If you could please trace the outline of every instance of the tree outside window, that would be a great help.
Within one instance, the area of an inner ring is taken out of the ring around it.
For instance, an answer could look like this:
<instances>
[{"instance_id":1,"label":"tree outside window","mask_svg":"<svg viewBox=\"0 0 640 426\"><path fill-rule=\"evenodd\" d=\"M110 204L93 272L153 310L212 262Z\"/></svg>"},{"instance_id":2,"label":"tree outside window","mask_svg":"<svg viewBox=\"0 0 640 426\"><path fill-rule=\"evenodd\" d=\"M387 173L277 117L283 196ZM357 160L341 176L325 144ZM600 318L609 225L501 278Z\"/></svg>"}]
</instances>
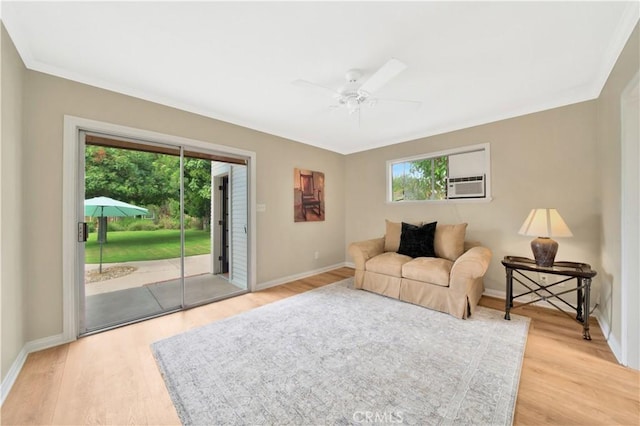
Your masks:
<instances>
[{"instance_id":1,"label":"tree outside window","mask_svg":"<svg viewBox=\"0 0 640 426\"><path fill-rule=\"evenodd\" d=\"M392 187L393 201L445 200L447 196L448 156L438 156L440 157L427 158L411 161L400 162L392 165Z\"/></svg>"}]
</instances>

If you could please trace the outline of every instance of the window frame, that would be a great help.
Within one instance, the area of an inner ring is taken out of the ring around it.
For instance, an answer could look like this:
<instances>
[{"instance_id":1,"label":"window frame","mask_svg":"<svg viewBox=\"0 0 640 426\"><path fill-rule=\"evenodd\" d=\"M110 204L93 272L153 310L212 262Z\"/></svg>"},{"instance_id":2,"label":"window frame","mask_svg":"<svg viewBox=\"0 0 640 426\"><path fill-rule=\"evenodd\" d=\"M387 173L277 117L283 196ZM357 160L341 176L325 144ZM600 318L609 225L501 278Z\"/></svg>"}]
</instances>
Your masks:
<instances>
[{"instance_id":1,"label":"window frame","mask_svg":"<svg viewBox=\"0 0 640 426\"><path fill-rule=\"evenodd\" d=\"M386 204L395 205L422 203L450 204L461 203L484 203L492 201L491 188L491 162L490 143L483 143L465 146L434 152L424 153L412 156L388 160L386 162L386 196L385 200ZM480 198L462 198L435 200L407 200L393 201L393 164L422 160L467 153L481 151L485 153L484 157L485 183L485 196Z\"/></svg>"}]
</instances>

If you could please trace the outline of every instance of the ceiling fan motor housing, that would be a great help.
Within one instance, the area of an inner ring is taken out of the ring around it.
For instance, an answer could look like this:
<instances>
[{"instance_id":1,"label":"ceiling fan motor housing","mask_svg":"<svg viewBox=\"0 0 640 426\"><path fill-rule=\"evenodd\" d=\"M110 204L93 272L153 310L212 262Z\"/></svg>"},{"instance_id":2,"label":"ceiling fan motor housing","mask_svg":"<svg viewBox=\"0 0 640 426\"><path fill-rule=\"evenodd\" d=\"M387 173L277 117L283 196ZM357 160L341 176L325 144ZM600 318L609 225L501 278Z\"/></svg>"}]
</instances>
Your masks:
<instances>
[{"instance_id":1,"label":"ceiling fan motor housing","mask_svg":"<svg viewBox=\"0 0 640 426\"><path fill-rule=\"evenodd\" d=\"M361 104L367 100L369 94L359 89L361 85L357 82L362 78L363 74L359 69L350 69L345 75L347 82L339 91L339 96L338 100L339 104L345 106L351 114L352 113L356 112L359 108Z\"/></svg>"},{"instance_id":2,"label":"ceiling fan motor housing","mask_svg":"<svg viewBox=\"0 0 640 426\"><path fill-rule=\"evenodd\" d=\"M358 81L362 76L362 72L360 70L356 69L351 69L349 70L348 70L345 76L346 79L348 83L354 83Z\"/></svg>"}]
</instances>

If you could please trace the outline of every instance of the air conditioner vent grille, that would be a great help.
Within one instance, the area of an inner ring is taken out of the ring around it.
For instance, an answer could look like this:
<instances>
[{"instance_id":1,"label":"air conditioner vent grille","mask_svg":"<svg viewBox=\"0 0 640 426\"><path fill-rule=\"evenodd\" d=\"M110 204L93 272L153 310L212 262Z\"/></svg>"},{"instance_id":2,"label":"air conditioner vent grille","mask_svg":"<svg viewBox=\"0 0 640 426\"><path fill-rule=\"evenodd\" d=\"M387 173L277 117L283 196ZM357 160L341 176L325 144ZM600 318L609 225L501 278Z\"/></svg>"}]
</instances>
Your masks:
<instances>
[{"instance_id":1,"label":"air conditioner vent grille","mask_svg":"<svg viewBox=\"0 0 640 426\"><path fill-rule=\"evenodd\" d=\"M449 178L449 182L455 183L456 182L463 182L480 181L484 181L484 175L479 175L481 176L473 176L463 177L453 178Z\"/></svg>"},{"instance_id":2,"label":"air conditioner vent grille","mask_svg":"<svg viewBox=\"0 0 640 426\"><path fill-rule=\"evenodd\" d=\"M470 176L464 177L448 178L447 187L447 199L464 198L481 198L485 197L485 178L484 174L479 176Z\"/></svg>"}]
</instances>

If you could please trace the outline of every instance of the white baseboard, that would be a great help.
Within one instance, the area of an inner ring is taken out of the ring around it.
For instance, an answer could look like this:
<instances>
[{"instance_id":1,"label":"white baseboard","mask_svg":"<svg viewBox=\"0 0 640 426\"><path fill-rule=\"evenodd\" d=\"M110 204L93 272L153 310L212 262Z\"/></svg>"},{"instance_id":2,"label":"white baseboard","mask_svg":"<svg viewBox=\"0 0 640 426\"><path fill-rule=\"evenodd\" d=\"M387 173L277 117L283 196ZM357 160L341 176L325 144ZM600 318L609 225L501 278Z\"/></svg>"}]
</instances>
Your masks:
<instances>
[{"instance_id":1,"label":"white baseboard","mask_svg":"<svg viewBox=\"0 0 640 426\"><path fill-rule=\"evenodd\" d=\"M256 286L256 290L262 290L279 285L298 280L303 279L315 275L333 270L342 267L348 266L346 262L341 262L343 263L339 263L314 270L308 271L298 274L296 274L257 284Z\"/></svg>"},{"instance_id":2,"label":"white baseboard","mask_svg":"<svg viewBox=\"0 0 640 426\"><path fill-rule=\"evenodd\" d=\"M607 319L600 310L601 309L596 309L594 313L599 325L606 340L611 350L619 363L622 364L622 352L620 344L615 337L611 332L611 327Z\"/></svg>"},{"instance_id":3,"label":"white baseboard","mask_svg":"<svg viewBox=\"0 0 640 426\"><path fill-rule=\"evenodd\" d=\"M608 345L619 363L622 364L621 359L622 361L621 353L622 355L621 347L619 343L616 339L610 332L610 326L607 320L603 315L600 309L596 308L593 314L597 320L601 330L607 341ZM485 289L483 295L497 298L505 300L506 298L506 292L492 289ZM546 302L541 301L531 304L533 305L547 308L556 309L555 307ZM565 312L576 312L569 308L562 307Z\"/></svg>"},{"instance_id":4,"label":"white baseboard","mask_svg":"<svg viewBox=\"0 0 640 426\"><path fill-rule=\"evenodd\" d=\"M60 334L39 339L32 341L26 343L25 346L27 353L31 353L57 346L74 341L75 338L71 339L67 339L63 333Z\"/></svg>"},{"instance_id":5,"label":"white baseboard","mask_svg":"<svg viewBox=\"0 0 640 426\"><path fill-rule=\"evenodd\" d=\"M14 361L4 379L0 385L0 406L2 406L17 378L29 354L35 352L46 349L73 341L74 339L68 340L63 333L56 335L47 337L27 342L23 347Z\"/></svg>"},{"instance_id":6,"label":"white baseboard","mask_svg":"<svg viewBox=\"0 0 640 426\"><path fill-rule=\"evenodd\" d=\"M484 296L492 297L502 299L506 299L506 293L503 291L487 288L486 287L483 293Z\"/></svg>"},{"instance_id":7,"label":"white baseboard","mask_svg":"<svg viewBox=\"0 0 640 426\"><path fill-rule=\"evenodd\" d=\"M3 404L18 376L26 360L28 354L26 346L22 348L17 357L12 364L0 386L0 406Z\"/></svg>"}]
</instances>

